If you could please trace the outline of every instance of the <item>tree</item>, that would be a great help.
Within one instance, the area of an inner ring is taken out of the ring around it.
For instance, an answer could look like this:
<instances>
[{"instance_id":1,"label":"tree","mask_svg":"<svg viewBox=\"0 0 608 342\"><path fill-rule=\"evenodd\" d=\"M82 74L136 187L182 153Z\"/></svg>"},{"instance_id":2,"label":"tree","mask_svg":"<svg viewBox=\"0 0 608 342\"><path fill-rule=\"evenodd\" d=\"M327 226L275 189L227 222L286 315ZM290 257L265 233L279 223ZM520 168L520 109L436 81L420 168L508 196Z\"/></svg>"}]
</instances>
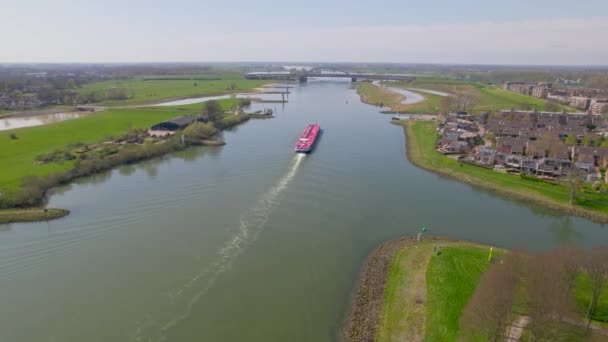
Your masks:
<instances>
[{"instance_id":1,"label":"tree","mask_svg":"<svg viewBox=\"0 0 608 342\"><path fill-rule=\"evenodd\" d=\"M560 150L562 150L564 146L561 140L557 134L551 131L549 131L537 139L536 147L543 155L548 157L555 158L559 155Z\"/></svg>"},{"instance_id":2,"label":"tree","mask_svg":"<svg viewBox=\"0 0 608 342\"><path fill-rule=\"evenodd\" d=\"M569 270L568 261L558 258L558 254L550 253L530 258L527 263L526 272L528 299L528 314L531 320L528 327L535 341L550 341L561 340L566 332L561 323L566 317L573 316L575 308L571 292L574 280Z\"/></svg>"},{"instance_id":3,"label":"tree","mask_svg":"<svg viewBox=\"0 0 608 342\"><path fill-rule=\"evenodd\" d=\"M494 149L496 146L496 138L494 133L492 132L488 132L485 136L485 140L491 143L491 145Z\"/></svg>"},{"instance_id":4,"label":"tree","mask_svg":"<svg viewBox=\"0 0 608 342\"><path fill-rule=\"evenodd\" d=\"M216 134L219 131L211 124L203 124L205 123L195 121L183 130L184 135L189 141L193 141L206 139Z\"/></svg>"},{"instance_id":5,"label":"tree","mask_svg":"<svg viewBox=\"0 0 608 342\"><path fill-rule=\"evenodd\" d=\"M590 299L588 308L586 313L587 323L587 331L589 328L594 314L595 314L602 290L608 279L608 265L606 261L608 257L608 250L605 246L601 248L596 248L585 254L583 261L583 268L590 281Z\"/></svg>"},{"instance_id":6,"label":"tree","mask_svg":"<svg viewBox=\"0 0 608 342\"><path fill-rule=\"evenodd\" d=\"M511 320L512 309L515 302L516 294L519 284L520 276L519 271L521 263L522 257L520 253L514 251L508 253L502 260L493 264L487 272L483 274L479 283L473 295L467 304L461 317L460 324L464 335L475 339L476 335L483 335L485 341L501 341L504 335L508 325Z\"/></svg>"},{"instance_id":7,"label":"tree","mask_svg":"<svg viewBox=\"0 0 608 342\"><path fill-rule=\"evenodd\" d=\"M206 102L205 103L203 109L203 115L206 115L209 121L214 122L216 121L219 114L221 114L222 110L221 105L215 100L211 100Z\"/></svg>"},{"instance_id":8,"label":"tree","mask_svg":"<svg viewBox=\"0 0 608 342\"><path fill-rule=\"evenodd\" d=\"M575 165L575 160L573 160L572 163L573 164L569 171L566 179L566 183L569 193L569 204L572 206L583 181L580 176L580 171Z\"/></svg>"},{"instance_id":9,"label":"tree","mask_svg":"<svg viewBox=\"0 0 608 342\"><path fill-rule=\"evenodd\" d=\"M576 145L577 143L577 138L576 134L572 133L570 133L565 140L565 143L569 145Z\"/></svg>"},{"instance_id":10,"label":"tree","mask_svg":"<svg viewBox=\"0 0 608 342\"><path fill-rule=\"evenodd\" d=\"M582 143L580 143L584 146L592 146L593 144L593 137L589 134L585 134L585 135L582 140Z\"/></svg>"}]
</instances>

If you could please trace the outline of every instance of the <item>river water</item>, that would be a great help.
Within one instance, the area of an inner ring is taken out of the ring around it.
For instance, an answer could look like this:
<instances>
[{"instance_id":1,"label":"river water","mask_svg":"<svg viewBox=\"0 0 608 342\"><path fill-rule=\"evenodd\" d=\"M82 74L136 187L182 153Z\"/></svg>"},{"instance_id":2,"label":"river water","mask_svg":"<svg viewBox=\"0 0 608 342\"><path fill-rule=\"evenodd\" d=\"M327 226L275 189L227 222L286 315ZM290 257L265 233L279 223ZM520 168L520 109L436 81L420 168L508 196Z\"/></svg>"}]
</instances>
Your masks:
<instances>
[{"instance_id":1,"label":"river water","mask_svg":"<svg viewBox=\"0 0 608 342\"><path fill-rule=\"evenodd\" d=\"M66 112L64 113L53 113L47 114L47 113L35 115L16 116L14 117L0 118L0 131L26 127L45 125L67 120L80 118L90 114L90 112Z\"/></svg>"},{"instance_id":2,"label":"river water","mask_svg":"<svg viewBox=\"0 0 608 342\"><path fill-rule=\"evenodd\" d=\"M0 225L0 341L335 341L346 312L357 272L368 254L383 240L419 232L422 225L431 233L496 245L541 250L571 241L590 246L608 242L606 227L482 190L423 171L406 161L403 128L389 124L391 118L377 113L377 107L362 104L348 82L314 81L292 89L287 104L259 104L251 110L274 106L276 119L252 120L224 134L227 146L195 148L80 180L56 190L48 206L72 209L71 216L47 223ZM306 124L318 121L324 130L314 154L294 155L293 146Z\"/></svg>"}]
</instances>

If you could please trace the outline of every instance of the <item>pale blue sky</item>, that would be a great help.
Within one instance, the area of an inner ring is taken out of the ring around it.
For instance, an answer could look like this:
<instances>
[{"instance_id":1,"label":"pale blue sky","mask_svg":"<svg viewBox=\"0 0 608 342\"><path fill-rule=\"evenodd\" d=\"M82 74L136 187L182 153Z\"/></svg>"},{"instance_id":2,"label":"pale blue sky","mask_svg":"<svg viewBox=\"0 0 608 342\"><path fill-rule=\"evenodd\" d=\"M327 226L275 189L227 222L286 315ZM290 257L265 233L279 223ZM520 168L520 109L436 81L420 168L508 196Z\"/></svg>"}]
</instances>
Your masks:
<instances>
[{"instance_id":1,"label":"pale blue sky","mask_svg":"<svg viewBox=\"0 0 608 342\"><path fill-rule=\"evenodd\" d=\"M191 61L288 60L459 63L558 64L608 64L608 49L602 39L608 35L608 0L558 1L541 0L481 1L477 0L389 1L265 1L227 0L223 1L177 0L172 1L108 0L98 2L66 0L20 0L2 4L0 14L0 30L3 34L0 62L48 61L52 62ZM512 50L519 50L520 54L506 55ZM521 51L527 51L527 56L521 56Z\"/></svg>"}]
</instances>

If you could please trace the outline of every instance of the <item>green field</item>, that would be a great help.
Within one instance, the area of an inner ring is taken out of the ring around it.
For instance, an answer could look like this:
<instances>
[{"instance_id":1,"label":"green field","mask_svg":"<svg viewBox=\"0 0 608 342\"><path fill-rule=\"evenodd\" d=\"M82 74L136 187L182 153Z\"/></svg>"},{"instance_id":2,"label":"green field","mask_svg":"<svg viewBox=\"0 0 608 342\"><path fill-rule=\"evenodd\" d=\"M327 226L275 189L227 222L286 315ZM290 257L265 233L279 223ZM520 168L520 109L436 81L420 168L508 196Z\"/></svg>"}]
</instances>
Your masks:
<instances>
[{"instance_id":1,"label":"green field","mask_svg":"<svg viewBox=\"0 0 608 342\"><path fill-rule=\"evenodd\" d=\"M362 101L366 103L378 106L394 106L402 101L406 97L402 95L391 91L382 87L377 86L369 82L361 82L357 90L360 96Z\"/></svg>"},{"instance_id":2,"label":"green field","mask_svg":"<svg viewBox=\"0 0 608 342\"><path fill-rule=\"evenodd\" d=\"M581 313L585 313L589 307L590 299L590 293L591 285L589 277L585 274L581 274L576 280L575 293L576 302ZM599 299L597 307L593 316L593 320L606 323L608 320L608 286L603 286Z\"/></svg>"},{"instance_id":3,"label":"green field","mask_svg":"<svg viewBox=\"0 0 608 342\"><path fill-rule=\"evenodd\" d=\"M460 315L479 282L481 274L487 270L490 264L488 260L490 247L462 242L423 240L422 242L407 246L400 250L393 259L385 282L384 301L376 338L377 341L408 341L412 340L443 341L456 341L458 336ZM439 254L435 252L435 246L441 246ZM503 252L499 250L495 254Z\"/></svg>"},{"instance_id":4,"label":"green field","mask_svg":"<svg viewBox=\"0 0 608 342\"><path fill-rule=\"evenodd\" d=\"M441 254L432 256L427 271L427 291L426 314L426 341L456 341L459 329L459 320L462 312L469 299L472 295L479 281L481 274L487 270L489 266L488 258L489 249L471 246L449 246L442 249Z\"/></svg>"},{"instance_id":5,"label":"green field","mask_svg":"<svg viewBox=\"0 0 608 342\"><path fill-rule=\"evenodd\" d=\"M469 82L458 80L434 77L419 77L415 81L406 83L402 82L393 83L392 85L405 88L419 88L440 91L452 94L471 94L476 98L474 109L476 111L487 111L516 108L514 109L533 110L531 109L545 110L545 106L548 102L545 100L504 90L500 88L479 83ZM439 105L442 97L438 96L437 105L429 105L427 109L433 109ZM559 105L559 109L565 109L569 111L577 111L576 109L566 106ZM422 93L426 97L428 94Z\"/></svg>"},{"instance_id":6,"label":"green field","mask_svg":"<svg viewBox=\"0 0 608 342\"><path fill-rule=\"evenodd\" d=\"M436 122L413 121L406 123L406 133L408 140L408 156L413 163L423 168L456 178L470 183L494 190L527 198L552 205L557 205L568 209L569 198L568 189L561 185L530 179L525 179L519 176L502 173L463 163L448 158L435 150L436 134ZM577 195L575 207L587 209L595 213L603 215L608 215L608 196L585 191Z\"/></svg>"},{"instance_id":7,"label":"green field","mask_svg":"<svg viewBox=\"0 0 608 342\"><path fill-rule=\"evenodd\" d=\"M45 154L78 142L88 144L97 143L122 134L131 129L147 128L159 122L179 116L198 113L202 110L203 104L199 103L185 106L165 107L153 107L138 109L113 109L95 113L79 119L69 120L48 125L10 130L0 132L0 159L3 163L0 173L0 190L9 190L19 187L21 179L26 175L32 174L41 176L68 169L73 166L74 161L66 161L59 163L36 164L35 159L37 155ZM236 99L219 100L224 109L230 109L238 100ZM10 134L15 134L18 139L11 139Z\"/></svg>"},{"instance_id":8,"label":"green field","mask_svg":"<svg viewBox=\"0 0 608 342\"><path fill-rule=\"evenodd\" d=\"M92 92L105 93L112 89L121 88L126 89L130 97L126 100L105 100L100 103L106 105L125 105L157 102L161 100L202 96L208 96L251 91L255 88L271 82L266 80L245 80L242 75L234 74L229 75L211 76L200 75L186 76L153 76L139 77L122 80L114 80L88 84L77 90L84 95Z\"/></svg>"},{"instance_id":9,"label":"green field","mask_svg":"<svg viewBox=\"0 0 608 342\"><path fill-rule=\"evenodd\" d=\"M384 298L383 311L376 341L415 340L421 340L424 336L426 285L426 273L428 262L433 252L434 242L423 242L411 247L405 248L398 253L392 262L386 281Z\"/></svg>"}]
</instances>

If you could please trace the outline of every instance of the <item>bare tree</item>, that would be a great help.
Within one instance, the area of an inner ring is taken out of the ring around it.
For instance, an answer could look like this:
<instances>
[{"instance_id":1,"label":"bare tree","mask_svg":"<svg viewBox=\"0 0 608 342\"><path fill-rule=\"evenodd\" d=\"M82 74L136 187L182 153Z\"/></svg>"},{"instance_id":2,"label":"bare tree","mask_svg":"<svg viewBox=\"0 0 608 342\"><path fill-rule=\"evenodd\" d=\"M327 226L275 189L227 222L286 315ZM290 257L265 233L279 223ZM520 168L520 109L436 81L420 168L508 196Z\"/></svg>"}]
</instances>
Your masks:
<instances>
[{"instance_id":1,"label":"bare tree","mask_svg":"<svg viewBox=\"0 0 608 342\"><path fill-rule=\"evenodd\" d=\"M530 331L534 339L538 341L552 341L559 340L568 332L562 323L565 318L571 316L575 309L571 291L573 280L570 273L566 272L566 268L571 266L562 264L563 260L556 258L554 253L550 253L530 258L527 264L527 290L529 299L528 306L528 313L531 320L529 326Z\"/></svg>"},{"instance_id":2,"label":"bare tree","mask_svg":"<svg viewBox=\"0 0 608 342\"><path fill-rule=\"evenodd\" d=\"M568 189L569 195L569 203L571 206L575 204L574 203L577 194L581 187L582 181L580 174L580 170L575 166L575 160L572 161L572 166L567 174L566 183Z\"/></svg>"},{"instance_id":3,"label":"bare tree","mask_svg":"<svg viewBox=\"0 0 608 342\"><path fill-rule=\"evenodd\" d=\"M519 285L520 273L520 267L522 256L519 252L510 252L502 259L493 264L487 272L482 275L480 282L471 298L465 308L460 323L462 330L465 335L475 339L477 335L483 335L484 339L488 341L499 341L503 339L507 327L511 320L512 309L515 302L516 294Z\"/></svg>"},{"instance_id":4,"label":"bare tree","mask_svg":"<svg viewBox=\"0 0 608 342\"><path fill-rule=\"evenodd\" d=\"M206 115L209 121L214 122L217 120L217 116L222 113L222 109L220 105L217 101L213 100L208 100L210 101L205 102L203 109L203 114Z\"/></svg>"},{"instance_id":5,"label":"bare tree","mask_svg":"<svg viewBox=\"0 0 608 342\"><path fill-rule=\"evenodd\" d=\"M596 248L585 254L583 261L583 267L587 276L588 276L590 284L590 299L588 308L586 313L587 323L587 330L589 329L593 316L594 315L603 289L608 279L608 265L605 260L608 260L608 248L604 247L600 248Z\"/></svg>"}]
</instances>

